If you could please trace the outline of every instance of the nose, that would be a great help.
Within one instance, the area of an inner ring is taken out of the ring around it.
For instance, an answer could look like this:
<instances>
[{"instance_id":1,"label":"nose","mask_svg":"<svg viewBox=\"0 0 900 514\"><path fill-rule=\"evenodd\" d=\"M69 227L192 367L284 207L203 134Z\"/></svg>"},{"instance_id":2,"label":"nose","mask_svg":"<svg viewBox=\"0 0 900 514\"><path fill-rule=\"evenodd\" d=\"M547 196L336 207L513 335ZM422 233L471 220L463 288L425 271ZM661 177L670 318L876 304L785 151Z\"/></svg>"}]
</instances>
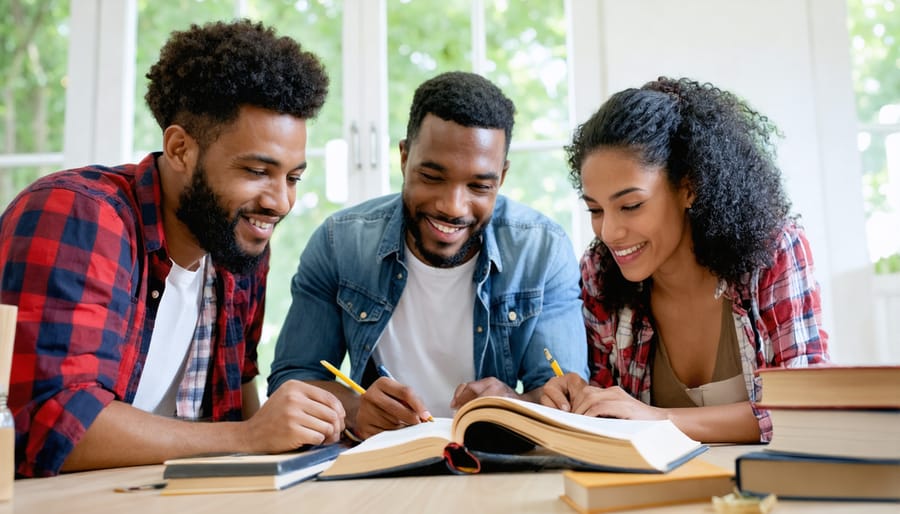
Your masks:
<instances>
[{"instance_id":1,"label":"nose","mask_svg":"<svg viewBox=\"0 0 900 514\"><path fill-rule=\"evenodd\" d=\"M609 214L605 214L594 220L593 225L595 235L601 239L604 243L613 243L624 238L626 231L624 225L614 216Z\"/></svg>"},{"instance_id":2,"label":"nose","mask_svg":"<svg viewBox=\"0 0 900 514\"><path fill-rule=\"evenodd\" d=\"M453 219L466 217L468 213L468 194L465 186L450 186L441 191L437 200L436 205L438 212L447 217Z\"/></svg>"},{"instance_id":3,"label":"nose","mask_svg":"<svg viewBox=\"0 0 900 514\"><path fill-rule=\"evenodd\" d=\"M280 180L272 180L263 195L260 204L261 207L271 211L277 215L284 216L291 210L295 199L295 189L284 182Z\"/></svg>"}]
</instances>

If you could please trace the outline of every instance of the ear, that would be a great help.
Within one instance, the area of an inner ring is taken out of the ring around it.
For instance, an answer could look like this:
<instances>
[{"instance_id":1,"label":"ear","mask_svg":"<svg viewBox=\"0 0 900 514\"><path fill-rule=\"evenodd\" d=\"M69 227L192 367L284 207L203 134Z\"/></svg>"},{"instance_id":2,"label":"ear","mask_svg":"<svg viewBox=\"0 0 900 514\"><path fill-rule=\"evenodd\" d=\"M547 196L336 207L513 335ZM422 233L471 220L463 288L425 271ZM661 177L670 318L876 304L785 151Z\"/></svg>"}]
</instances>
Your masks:
<instances>
[{"instance_id":1,"label":"ear","mask_svg":"<svg viewBox=\"0 0 900 514\"><path fill-rule=\"evenodd\" d=\"M163 152L167 161L170 165L173 171L187 176L191 176L196 166L199 153L199 146L196 140L188 134L182 126L178 125L171 125L164 130L163 139Z\"/></svg>"},{"instance_id":2,"label":"ear","mask_svg":"<svg viewBox=\"0 0 900 514\"><path fill-rule=\"evenodd\" d=\"M402 176L403 176L405 180L405 168L408 156L408 148L406 139L400 140L398 145L400 153L400 164Z\"/></svg>"},{"instance_id":3,"label":"ear","mask_svg":"<svg viewBox=\"0 0 900 514\"><path fill-rule=\"evenodd\" d=\"M510 161L506 160L504 163L503 170L502 168L499 184L499 186L502 186L505 180L506 175L510 165Z\"/></svg>"},{"instance_id":4,"label":"ear","mask_svg":"<svg viewBox=\"0 0 900 514\"><path fill-rule=\"evenodd\" d=\"M684 209L690 209L696 198L696 194L692 185L687 179L684 179L681 186L679 190L679 195L682 199Z\"/></svg>"}]
</instances>

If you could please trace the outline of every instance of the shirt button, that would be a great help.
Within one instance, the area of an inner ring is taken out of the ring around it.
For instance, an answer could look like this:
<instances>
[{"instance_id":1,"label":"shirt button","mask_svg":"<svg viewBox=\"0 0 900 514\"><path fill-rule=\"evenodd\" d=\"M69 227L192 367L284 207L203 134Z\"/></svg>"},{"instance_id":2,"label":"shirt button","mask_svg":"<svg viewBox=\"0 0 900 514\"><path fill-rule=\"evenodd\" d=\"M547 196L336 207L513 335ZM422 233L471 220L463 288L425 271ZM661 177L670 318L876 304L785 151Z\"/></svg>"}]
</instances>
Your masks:
<instances>
[{"instance_id":1,"label":"shirt button","mask_svg":"<svg viewBox=\"0 0 900 514\"><path fill-rule=\"evenodd\" d=\"M151 297L154 299L158 299L160 295L159 291L157 290L153 290L151 293Z\"/></svg>"},{"instance_id":2,"label":"shirt button","mask_svg":"<svg viewBox=\"0 0 900 514\"><path fill-rule=\"evenodd\" d=\"M516 312L512 311L511 310L508 314L508 318L510 321L514 321L517 319L517 315Z\"/></svg>"},{"instance_id":3,"label":"shirt button","mask_svg":"<svg viewBox=\"0 0 900 514\"><path fill-rule=\"evenodd\" d=\"M396 277L398 280L402 280L403 279L403 275L402 273L398 273Z\"/></svg>"},{"instance_id":4,"label":"shirt button","mask_svg":"<svg viewBox=\"0 0 900 514\"><path fill-rule=\"evenodd\" d=\"M476 329L477 334L478 333L482 333L483 332L483 328L480 326L479 325Z\"/></svg>"},{"instance_id":5,"label":"shirt button","mask_svg":"<svg viewBox=\"0 0 900 514\"><path fill-rule=\"evenodd\" d=\"M367 313L364 311L360 313L360 319L364 319L363 320L367 318Z\"/></svg>"}]
</instances>

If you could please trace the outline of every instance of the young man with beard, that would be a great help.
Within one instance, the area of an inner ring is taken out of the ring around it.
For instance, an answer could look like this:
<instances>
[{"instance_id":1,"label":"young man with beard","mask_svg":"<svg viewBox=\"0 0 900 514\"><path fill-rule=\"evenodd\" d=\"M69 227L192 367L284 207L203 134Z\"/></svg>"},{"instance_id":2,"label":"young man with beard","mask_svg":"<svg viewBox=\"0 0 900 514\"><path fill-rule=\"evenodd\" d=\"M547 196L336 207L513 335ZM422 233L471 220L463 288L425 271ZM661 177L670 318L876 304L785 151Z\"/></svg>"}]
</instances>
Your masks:
<instances>
[{"instance_id":1,"label":"young man with beard","mask_svg":"<svg viewBox=\"0 0 900 514\"><path fill-rule=\"evenodd\" d=\"M269 394L276 394L292 380L307 381L333 393L343 401L348 427L361 437L417 423L432 416L447 417L465 402L483 395L506 395L538 402L543 384L554 375L543 354L546 347L565 370L586 376L587 366L577 264L571 244L563 229L543 215L497 194L509 167L507 157L513 125L514 105L492 82L472 73L450 72L423 83L414 95L405 139L399 145L403 178L402 193L374 199L332 215L314 234L303 253L292 286L293 302L278 340L269 383ZM360 396L338 383L320 364L321 358L339 365L349 352L351 378L368 389ZM390 370L394 378L378 377L377 365ZM522 394L514 390L521 380Z\"/></svg>"},{"instance_id":2,"label":"young man with beard","mask_svg":"<svg viewBox=\"0 0 900 514\"><path fill-rule=\"evenodd\" d=\"M163 149L138 163L105 168L97 165L50 174L23 190L0 219L0 302L19 305L9 399L16 423L16 469L18 476L44 476L66 471L153 463L197 453L283 451L338 439L344 428L342 404L330 393L297 381L287 384L260 407L255 383L257 346L262 325L270 237L276 224L292 208L297 184L306 167L306 121L316 115L326 97L328 79L318 59L289 38L277 36L271 28L245 21L216 23L173 33L150 72L146 100L163 131Z\"/></svg>"}]
</instances>

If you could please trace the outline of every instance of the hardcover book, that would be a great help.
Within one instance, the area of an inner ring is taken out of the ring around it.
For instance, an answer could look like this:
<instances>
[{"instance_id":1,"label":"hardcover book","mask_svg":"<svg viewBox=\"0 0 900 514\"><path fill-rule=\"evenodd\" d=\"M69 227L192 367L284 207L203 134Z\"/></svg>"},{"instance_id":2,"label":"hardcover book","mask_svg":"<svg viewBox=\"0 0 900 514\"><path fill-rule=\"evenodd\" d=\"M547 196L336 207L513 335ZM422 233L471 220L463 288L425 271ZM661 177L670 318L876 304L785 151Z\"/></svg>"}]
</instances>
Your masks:
<instances>
[{"instance_id":1,"label":"hardcover book","mask_svg":"<svg viewBox=\"0 0 900 514\"><path fill-rule=\"evenodd\" d=\"M166 461L163 477L167 482L166 487L160 492L164 495L227 492L238 492L282 489L313 477L329 466L345 447L339 444L332 444L278 454L234 454L180 458Z\"/></svg>"},{"instance_id":2,"label":"hardcover book","mask_svg":"<svg viewBox=\"0 0 900 514\"><path fill-rule=\"evenodd\" d=\"M762 392L759 407L769 409L781 407L800 408L823 408L846 409L851 408L874 409L900 409L900 366L848 366L823 365L804 368L760 368L757 373L762 383Z\"/></svg>"},{"instance_id":3,"label":"hardcover book","mask_svg":"<svg viewBox=\"0 0 900 514\"><path fill-rule=\"evenodd\" d=\"M483 469L560 468L662 473L673 469L706 449L704 445L689 438L669 421L645 421L597 418L574 414L516 399L492 396L475 399L459 409L453 418L442 418L392 431L385 431L340 454L333 464L319 475L318 479L352 478L411 472L419 473L430 467L458 473L475 473Z\"/></svg>"},{"instance_id":4,"label":"hardcover book","mask_svg":"<svg viewBox=\"0 0 900 514\"><path fill-rule=\"evenodd\" d=\"M564 484L564 493L560 498L566 503L582 514L590 514L628 509L647 508L664 505L710 501L711 497L726 495L734 490L733 471L706 462L699 459L695 459L666 474L620 473L567 471L563 474Z\"/></svg>"},{"instance_id":5,"label":"hardcover book","mask_svg":"<svg viewBox=\"0 0 900 514\"><path fill-rule=\"evenodd\" d=\"M739 490L758 495L774 494L784 499L877 501L900 502L900 460L894 459L875 460L871 459L851 459L788 454L772 452L753 452L739 456L736 462L736 479Z\"/></svg>"}]
</instances>

